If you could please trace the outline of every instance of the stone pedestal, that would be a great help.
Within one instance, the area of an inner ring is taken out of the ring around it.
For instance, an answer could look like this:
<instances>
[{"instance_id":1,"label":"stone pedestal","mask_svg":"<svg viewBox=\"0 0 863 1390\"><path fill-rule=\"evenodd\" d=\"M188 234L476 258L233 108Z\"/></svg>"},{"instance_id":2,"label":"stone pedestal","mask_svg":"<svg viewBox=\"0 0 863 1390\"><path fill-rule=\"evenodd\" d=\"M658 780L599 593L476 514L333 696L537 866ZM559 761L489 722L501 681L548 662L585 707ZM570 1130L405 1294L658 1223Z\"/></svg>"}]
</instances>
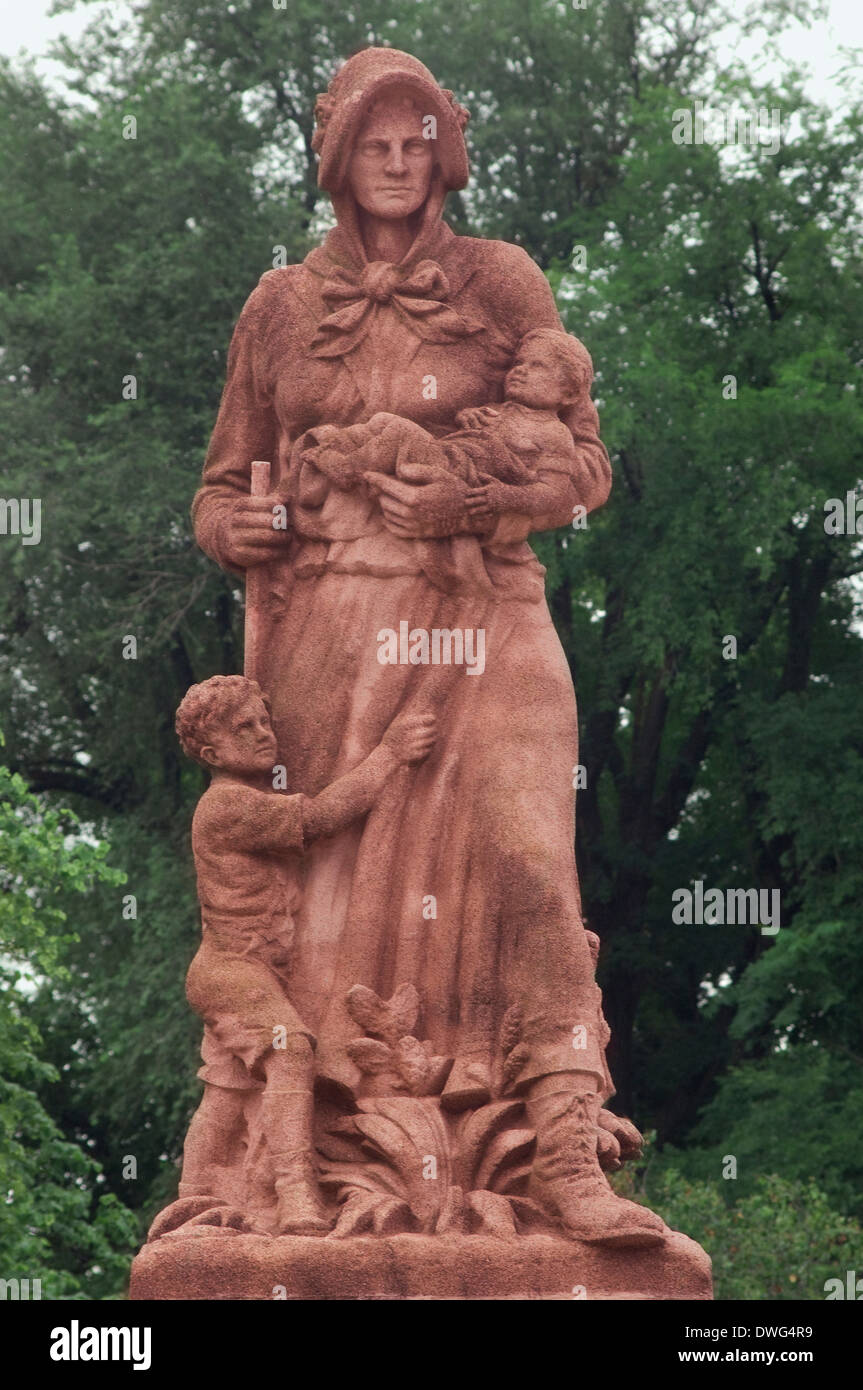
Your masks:
<instances>
[{"instance_id":1,"label":"stone pedestal","mask_svg":"<svg viewBox=\"0 0 863 1390\"><path fill-rule=\"evenodd\" d=\"M430 1236L413 1234L339 1239L290 1236L272 1238L250 1235L203 1234L173 1234L145 1246L133 1263L130 1290L132 1300L441 1300L571 1300L575 1299L708 1300L712 1297L710 1260L697 1244L681 1233L672 1233L663 1246L644 1250L605 1248L546 1235L525 1236L510 1242L478 1236Z\"/></svg>"}]
</instances>

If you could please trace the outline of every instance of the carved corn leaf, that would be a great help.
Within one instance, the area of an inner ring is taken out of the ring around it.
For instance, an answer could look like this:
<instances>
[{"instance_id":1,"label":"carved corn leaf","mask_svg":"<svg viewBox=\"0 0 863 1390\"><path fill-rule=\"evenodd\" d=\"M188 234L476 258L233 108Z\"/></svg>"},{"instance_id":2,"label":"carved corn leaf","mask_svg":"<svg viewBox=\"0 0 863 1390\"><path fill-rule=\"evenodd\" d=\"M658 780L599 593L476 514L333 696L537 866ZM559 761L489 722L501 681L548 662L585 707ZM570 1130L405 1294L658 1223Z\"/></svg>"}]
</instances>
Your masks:
<instances>
[{"instance_id":1,"label":"carved corn leaf","mask_svg":"<svg viewBox=\"0 0 863 1390\"><path fill-rule=\"evenodd\" d=\"M413 1223L410 1209L405 1202L382 1194L356 1191L350 1194L344 1203L335 1226L326 1239L341 1239L373 1231L381 1235L411 1230Z\"/></svg>"},{"instance_id":2,"label":"carved corn leaf","mask_svg":"<svg viewBox=\"0 0 863 1390\"><path fill-rule=\"evenodd\" d=\"M511 1201L517 1197L523 1197L527 1189L532 1167L531 1162L527 1162L505 1167L501 1170L493 1181L491 1190L500 1195L504 1195Z\"/></svg>"},{"instance_id":3,"label":"carved corn leaf","mask_svg":"<svg viewBox=\"0 0 863 1390\"><path fill-rule=\"evenodd\" d=\"M412 1231L415 1223L410 1207L404 1200L393 1198L386 1198L379 1202L373 1211L372 1222L372 1229L375 1234L386 1235L405 1233Z\"/></svg>"},{"instance_id":4,"label":"carved corn leaf","mask_svg":"<svg viewBox=\"0 0 863 1390\"><path fill-rule=\"evenodd\" d=\"M433 1043L429 1040L424 1040L421 1045L428 1060L428 1070L424 1094L431 1095L439 1095L443 1089L454 1064L454 1058L435 1054Z\"/></svg>"},{"instance_id":5,"label":"carved corn leaf","mask_svg":"<svg viewBox=\"0 0 863 1390\"><path fill-rule=\"evenodd\" d=\"M457 1155L454 1167L454 1178L467 1192L481 1185L475 1179L485 1149L495 1135L522 1112L524 1104L516 1099L486 1105L470 1113L458 1128Z\"/></svg>"},{"instance_id":6,"label":"carved corn leaf","mask_svg":"<svg viewBox=\"0 0 863 1390\"><path fill-rule=\"evenodd\" d=\"M454 1058L445 1056L433 1055L429 1057L429 1065L426 1084L426 1094L437 1096L442 1092L453 1066Z\"/></svg>"},{"instance_id":7,"label":"carved corn leaf","mask_svg":"<svg viewBox=\"0 0 863 1390\"><path fill-rule=\"evenodd\" d=\"M324 1162L320 1167L319 1178L321 1185L329 1189L348 1190L357 1189L380 1195L389 1195L401 1198L404 1194L398 1173L383 1163L341 1163L333 1164Z\"/></svg>"},{"instance_id":8,"label":"carved corn leaf","mask_svg":"<svg viewBox=\"0 0 863 1390\"><path fill-rule=\"evenodd\" d=\"M445 1201L439 1214L435 1230L437 1234L462 1234L467 1232L468 1223L465 1197L462 1189L456 1185L448 1189Z\"/></svg>"},{"instance_id":9,"label":"carved corn leaf","mask_svg":"<svg viewBox=\"0 0 863 1390\"><path fill-rule=\"evenodd\" d=\"M158 1239L175 1229L179 1228L208 1213L229 1209L228 1203L209 1194L178 1199L162 1211L155 1219L148 1230L147 1242Z\"/></svg>"},{"instance_id":10,"label":"carved corn leaf","mask_svg":"<svg viewBox=\"0 0 863 1390\"><path fill-rule=\"evenodd\" d=\"M353 1117L348 1116L332 1122L325 1128L318 1129L315 1138L315 1147L323 1158L332 1162L356 1162L360 1156L359 1149L362 1137L353 1122Z\"/></svg>"},{"instance_id":11,"label":"carved corn leaf","mask_svg":"<svg viewBox=\"0 0 863 1390\"><path fill-rule=\"evenodd\" d=\"M385 1117L402 1131L416 1150L425 1155L436 1156L439 1173L444 1173L446 1184L449 1185L450 1149L447 1129L436 1101L416 1098L375 1098L359 1102L360 1114L354 1118L358 1128L364 1115L368 1117L375 1115Z\"/></svg>"},{"instance_id":12,"label":"carved corn leaf","mask_svg":"<svg viewBox=\"0 0 863 1390\"><path fill-rule=\"evenodd\" d=\"M370 988L358 984L353 986L346 997L346 1005L351 1016L366 1032L384 1040L394 1046L401 1037L412 1032L419 1012L419 996L414 986L405 982L394 993L390 1000L385 1002Z\"/></svg>"},{"instance_id":13,"label":"carved corn leaf","mask_svg":"<svg viewBox=\"0 0 863 1390\"><path fill-rule=\"evenodd\" d=\"M395 1061L393 1050L384 1042L371 1038L362 1038L350 1042L346 1049L348 1055L361 1072L368 1075L376 1075L393 1068Z\"/></svg>"},{"instance_id":14,"label":"carved corn leaf","mask_svg":"<svg viewBox=\"0 0 863 1390\"><path fill-rule=\"evenodd\" d=\"M349 991L346 997L346 1006L352 1018L365 1032L389 1039L387 1035L392 1033L392 1021L387 1006L373 990L357 983Z\"/></svg>"},{"instance_id":15,"label":"carved corn leaf","mask_svg":"<svg viewBox=\"0 0 863 1390\"><path fill-rule=\"evenodd\" d=\"M500 1043L503 1053L509 1053L519 1040L523 1020L521 1007L514 1005L507 1010L502 1021L500 1033Z\"/></svg>"},{"instance_id":16,"label":"carved corn leaf","mask_svg":"<svg viewBox=\"0 0 863 1390\"><path fill-rule=\"evenodd\" d=\"M518 1043L508 1054L504 1060L503 1071L505 1081L509 1082L513 1081L528 1060L530 1055L529 1047L523 1043Z\"/></svg>"},{"instance_id":17,"label":"carved corn leaf","mask_svg":"<svg viewBox=\"0 0 863 1390\"><path fill-rule=\"evenodd\" d=\"M378 1194L366 1193L357 1191L352 1193L343 1204L334 1228L329 1233L325 1239L344 1239L370 1230L375 1205L379 1198Z\"/></svg>"},{"instance_id":18,"label":"carved corn leaf","mask_svg":"<svg viewBox=\"0 0 863 1390\"><path fill-rule=\"evenodd\" d=\"M504 1131L496 1136L487 1147L477 1172L475 1185L477 1189L491 1188L504 1169L511 1164L526 1157L535 1143L535 1131L526 1129Z\"/></svg>"},{"instance_id":19,"label":"carved corn leaf","mask_svg":"<svg viewBox=\"0 0 863 1390\"><path fill-rule=\"evenodd\" d=\"M420 1002L419 994L414 986L409 983L403 983L394 993L388 1004L397 1038L412 1034L419 1014Z\"/></svg>"},{"instance_id":20,"label":"carved corn leaf","mask_svg":"<svg viewBox=\"0 0 863 1390\"><path fill-rule=\"evenodd\" d=\"M533 1200L520 1196L510 1196L508 1200L520 1227L527 1232L534 1231L549 1231L552 1227L548 1217L540 1207Z\"/></svg>"},{"instance_id":21,"label":"carved corn leaf","mask_svg":"<svg viewBox=\"0 0 863 1390\"><path fill-rule=\"evenodd\" d=\"M366 1137L368 1144L379 1157L395 1168L405 1197L420 1228L425 1231L433 1231L450 1186L450 1169L448 1135L436 1103L418 1098L370 1098L359 1102L361 1113L355 1117L356 1126Z\"/></svg>"},{"instance_id":22,"label":"carved corn leaf","mask_svg":"<svg viewBox=\"0 0 863 1390\"><path fill-rule=\"evenodd\" d=\"M504 1196L486 1190L477 1190L468 1194L466 1201L470 1216L470 1226L473 1231L503 1240L510 1241L517 1238L517 1230L512 1206Z\"/></svg>"}]
</instances>

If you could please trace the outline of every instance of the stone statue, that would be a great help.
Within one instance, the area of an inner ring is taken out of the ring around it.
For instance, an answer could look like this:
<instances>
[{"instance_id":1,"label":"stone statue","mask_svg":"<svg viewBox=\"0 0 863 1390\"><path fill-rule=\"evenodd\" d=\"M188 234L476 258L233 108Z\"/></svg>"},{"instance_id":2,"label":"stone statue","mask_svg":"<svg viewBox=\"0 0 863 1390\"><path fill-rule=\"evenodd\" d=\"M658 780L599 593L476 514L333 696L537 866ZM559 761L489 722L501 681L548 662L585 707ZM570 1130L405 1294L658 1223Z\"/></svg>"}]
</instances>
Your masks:
<instances>
[{"instance_id":1,"label":"stone statue","mask_svg":"<svg viewBox=\"0 0 863 1390\"><path fill-rule=\"evenodd\" d=\"M292 860L319 837L335 835L371 808L389 777L400 765L423 759L432 745L434 719L430 714L400 715L367 758L315 797L281 796L271 789L277 750L266 703L255 681L237 676L214 678L189 690L178 712L177 727L185 752L212 770L211 785L198 804L192 830L204 938L187 975L187 997L205 1022L203 1079L207 1089L187 1135L180 1197L214 1194L231 1167L233 1146L246 1132L242 1102L245 1092L261 1090L259 1126L277 1203L275 1226L280 1232L313 1233L330 1227L318 1196L313 1155L313 1037L290 1003Z\"/></svg>"},{"instance_id":2,"label":"stone statue","mask_svg":"<svg viewBox=\"0 0 863 1390\"><path fill-rule=\"evenodd\" d=\"M646 1207L615 1195L605 1175L641 1150L638 1130L603 1106L614 1091L604 1057L608 1036L594 974L598 941L583 926L573 844L577 717L570 672L545 603L544 572L525 539L604 503L612 476L589 393L593 371L587 350L563 330L547 280L521 248L502 242L456 236L441 219L446 194L468 183L464 109L413 56L372 47L347 60L315 107L320 185L330 193L338 224L301 264L264 273L233 333L225 390L193 513L198 543L223 568L246 577L256 643L244 677L217 677L191 689L177 713L182 746L213 773L192 827L204 936L186 983L190 1002L204 1020L204 1098L188 1132L179 1199L157 1218L133 1269L132 1297L570 1297L576 1285L592 1296L710 1297L709 1261ZM250 486L253 462L272 465L267 495Z\"/></svg>"}]
</instances>

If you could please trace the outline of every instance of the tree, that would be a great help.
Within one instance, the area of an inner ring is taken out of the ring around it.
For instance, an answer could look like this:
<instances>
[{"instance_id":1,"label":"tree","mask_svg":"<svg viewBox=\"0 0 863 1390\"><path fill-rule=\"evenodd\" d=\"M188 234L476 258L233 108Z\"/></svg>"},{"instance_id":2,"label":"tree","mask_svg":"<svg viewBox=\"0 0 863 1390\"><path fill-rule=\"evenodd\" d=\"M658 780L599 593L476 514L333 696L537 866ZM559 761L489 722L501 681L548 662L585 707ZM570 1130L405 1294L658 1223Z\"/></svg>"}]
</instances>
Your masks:
<instances>
[{"instance_id":1,"label":"tree","mask_svg":"<svg viewBox=\"0 0 863 1390\"><path fill-rule=\"evenodd\" d=\"M65 976L60 955L71 936L60 900L68 894L87 894L96 882L119 883L123 876L106 863L106 845L91 843L74 816L64 811L48 810L27 791L22 779L0 766L0 838L4 847L0 872L0 1054L4 1062L0 1082L0 1188L5 1196L0 1208L0 1267L4 1279L30 1280L40 1280L42 1298L99 1298L122 1291L137 1224L113 1194L106 1193L100 1168L83 1145L68 1141L42 1103L38 1087L57 1079L59 1073L43 1059L41 1035L27 1016L25 998L43 976Z\"/></svg>"},{"instance_id":2,"label":"tree","mask_svg":"<svg viewBox=\"0 0 863 1390\"><path fill-rule=\"evenodd\" d=\"M774 1017L778 986L728 1044L724 1036L738 998L752 999L774 975L766 963L775 948L788 960L788 932L809 960L826 911L849 935L859 924L859 888L853 853L839 860L833 846L850 836L859 854L854 780L862 746L851 712L862 669L854 580L862 565L857 539L825 532L825 502L857 486L863 419L855 383L861 294L857 241L861 156L859 111L835 127L791 90L753 93L755 104L795 111L804 129L773 154L758 146L723 155L708 146L678 146L668 138L680 97L659 91L641 102L638 131L622 164L620 183L588 245L589 276L560 272L568 325L587 339L596 357L604 436L616 460L617 488L583 535L544 541L557 616L584 710L582 759L589 779L579 805L579 847L590 919L606 946L605 982L614 1049L612 1068L625 1106L656 1116L661 1138L679 1139L688 1131L723 1067L746 1050L766 1056L780 1041ZM722 888L755 886L782 894L781 948L753 929L674 926L671 892L697 879ZM710 1014L705 1009L704 981L721 996ZM727 635L736 639L736 659L722 655ZM749 981L745 996L727 988L736 980ZM651 1077L664 1077L661 1099Z\"/></svg>"}]
</instances>

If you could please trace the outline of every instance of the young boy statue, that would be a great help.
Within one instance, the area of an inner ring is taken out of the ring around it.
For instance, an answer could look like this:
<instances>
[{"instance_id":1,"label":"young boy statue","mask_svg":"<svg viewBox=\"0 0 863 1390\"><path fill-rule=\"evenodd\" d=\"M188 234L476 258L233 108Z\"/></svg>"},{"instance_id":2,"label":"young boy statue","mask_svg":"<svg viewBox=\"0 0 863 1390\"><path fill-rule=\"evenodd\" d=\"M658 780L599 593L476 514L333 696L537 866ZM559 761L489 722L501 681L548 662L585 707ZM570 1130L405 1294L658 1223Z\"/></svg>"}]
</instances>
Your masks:
<instances>
[{"instance_id":1,"label":"young boy statue","mask_svg":"<svg viewBox=\"0 0 863 1390\"><path fill-rule=\"evenodd\" d=\"M180 1198L211 1194L218 1171L229 1163L249 1089L262 1090L260 1124L272 1166L277 1200L276 1226L281 1233L316 1234L329 1228L317 1186L312 1139L314 1038L288 999L293 921L290 908L297 902L296 859L318 837L336 834L370 809L397 766L425 759L436 737L432 714L403 713L393 721L377 748L362 762L313 798L276 792L271 788L278 754L266 700L256 682L240 676L217 676L190 688L177 711L176 730L185 753L209 769L212 781L196 807L191 831L202 919L202 942L186 977L187 1000L205 1022L201 1076L206 1091L186 1137Z\"/></svg>"}]
</instances>

